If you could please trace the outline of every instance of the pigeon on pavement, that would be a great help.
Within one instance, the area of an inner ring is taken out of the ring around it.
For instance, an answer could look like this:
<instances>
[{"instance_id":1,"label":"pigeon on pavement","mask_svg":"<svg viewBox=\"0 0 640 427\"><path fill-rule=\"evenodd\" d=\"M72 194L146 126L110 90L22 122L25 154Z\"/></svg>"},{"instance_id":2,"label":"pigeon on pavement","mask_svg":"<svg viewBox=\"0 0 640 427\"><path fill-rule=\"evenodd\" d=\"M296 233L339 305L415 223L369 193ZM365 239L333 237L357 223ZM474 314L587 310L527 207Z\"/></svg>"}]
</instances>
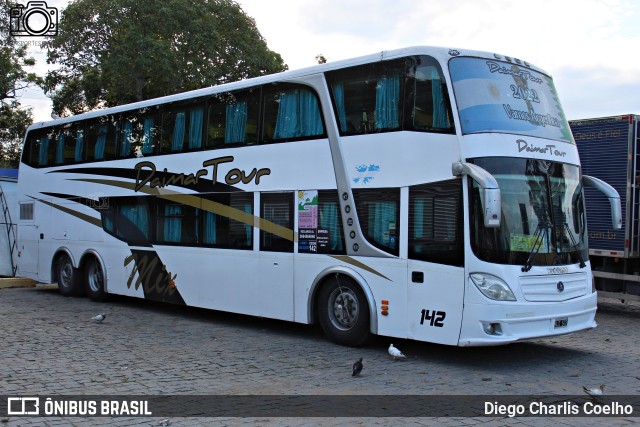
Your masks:
<instances>
[{"instance_id":1,"label":"pigeon on pavement","mask_svg":"<svg viewBox=\"0 0 640 427\"><path fill-rule=\"evenodd\" d=\"M106 318L106 314L102 313L97 315L93 317L92 316L92 320L98 323L100 323Z\"/></svg>"},{"instance_id":2,"label":"pigeon on pavement","mask_svg":"<svg viewBox=\"0 0 640 427\"><path fill-rule=\"evenodd\" d=\"M406 356L398 349L393 346L393 344L390 344L388 351L389 355L395 360L407 359L406 358Z\"/></svg>"},{"instance_id":3,"label":"pigeon on pavement","mask_svg":"<svg viewBox=\"0 0 640 427\"><path fill-rule=\"evenodd\" d=\"M353 372L352 376L356 376L360 374L363 368L362 360L364 360L361 357L360 359L356 361L353 365Z\"/></svg>"},{"instance_id":4,"label":"pigeon on pavement","mask_svg":"<svg viewBox=\"0 0 640 427\"><path fill-rule=\"evenodd\" d=\"M584 392L591 396L602 396L604 393L604 387L606 387L602 384L598 387L594 388L590 388L583 386L583 388Z\"/></svg>"}]
</instances>

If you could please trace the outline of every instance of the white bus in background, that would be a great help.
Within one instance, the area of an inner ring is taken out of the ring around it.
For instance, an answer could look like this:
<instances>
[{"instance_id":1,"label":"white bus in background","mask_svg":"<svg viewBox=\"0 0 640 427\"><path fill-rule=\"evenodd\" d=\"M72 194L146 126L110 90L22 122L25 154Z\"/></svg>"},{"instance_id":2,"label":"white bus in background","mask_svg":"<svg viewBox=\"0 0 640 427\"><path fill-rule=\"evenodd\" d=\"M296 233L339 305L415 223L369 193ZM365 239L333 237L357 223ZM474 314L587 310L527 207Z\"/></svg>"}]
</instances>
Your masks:
<instances>
[{"instance_id":1,"label":"white bus in background","mask_svg":"<svg viewBox=\"0 0 640 427\"><path fill-rule=\"evenodd\" d=\"M317 322L334 342L360 346L372 334L462 346L499 344L595 328L596 297L589 265L582 185L595 185L610 196L614 223L620 222L618 194L603 182L581 175L577 150L550 76L526 62L493 53L425 47L415 47L271 75L32 125L26 135L19 178L19 274L44 282L57 282L63 295L86 294L96 300L116 294L310 324Z\"/></svg>"}]
</instances>

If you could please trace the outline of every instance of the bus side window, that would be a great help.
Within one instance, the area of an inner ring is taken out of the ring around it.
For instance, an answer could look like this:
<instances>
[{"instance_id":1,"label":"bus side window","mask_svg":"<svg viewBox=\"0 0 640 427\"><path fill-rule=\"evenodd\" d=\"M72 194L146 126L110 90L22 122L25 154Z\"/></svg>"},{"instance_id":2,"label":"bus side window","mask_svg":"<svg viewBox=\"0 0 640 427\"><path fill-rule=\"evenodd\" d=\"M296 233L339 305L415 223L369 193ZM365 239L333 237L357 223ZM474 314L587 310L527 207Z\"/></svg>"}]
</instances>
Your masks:
<instances>
[{"instance_id":1,"label":"bus side window","mask_svg":"<svg viewBox=\"0 0 640 427\"><path fill-rule=\"evenodd\" d=\"M152 232L151 221L156 218L150 218L152 198L148 196L141 196L137 197L117 197L111 198L106 201L107 208L100 210L104 230L113 235L117 238L130 244L149 245L152 241Z\"/></svg>"},{"instance_id":2,"label":"bus side window","mask_svg":"<svg viewBox=\"0 0 640 427\"><path fill-rule=\"evenodd\" d=\"M375 246L392 254L399 255L399 248L400 244L399 239L399 218L400 193L399 189L360 189L354 190L354 194L359 220L363 233L369 242Z\"/></svg>"},{"instance_id":3,"label":"bus side window","mask_svg":"<svg viewBox=\"0 0 640 427\"><path fill-rule=\"evenodd\" d=\"M201 226L200 241L202 245L219 248L249 250L253 249L253 225L246 224L253 221L253 193L218 193L205 196L202 203L202 209L200 213L202 226ZM245 213L247 221L243 222L225 215L213 212L211 202L222 205L229 208L234 217L243 216Z\"/></svg>"},{"instance_id":4,"label":"bus side window","mask_svg":"<svg viewBox=\"0 0 640 427\"><path fill-rule=\"evenodd\" d=\"M156 154L156 146L159 145L160 133L158 106L154 106L137 110L132 113L124 114L121 126L122 140L118 152L120 158L149 156Z\"/></svg>"},{"instance_id":5,"label":"bus side window","mask_svg":"<svg viewBox=\"0 0 640 427\"><path fill-rule=\"evenodd\" d=\"M118 129L118 120L112 116L106 116L91 122L87 129L85 145L86 153L84 153L85 158L90 161L94 161L111 160L115 158L117 144L119 136L117 131Z\"/></svg>"},{"instance_id":6,"label":"bus side window","mask_svg":"<svg viewBox=\"0 0 640 427\"><path fill-rule=\"evenodd\" d=\"M28 134L27 141L27 146L24 150L22 160L25 163L33 167L46 166L49 164L49 152L53 152L55 149L55 145L51 151L49 145L54 145L53 143L54 133L52 129L44 129L46 130L32 131Z\"/></svg>"},{"instance_id":7,"label":"bus side window","mask_svg":"<svg viewBox=\"0 0 640 427\"><path fill-rule=\"evenodd\" d=\"M198 220L199 210L189 206L168 202L161 199L156 199L156 216L153 222L157 225L156 234L158 243L166 243L192 246L197 244Z\"/></svg>"},{"instance_id":8,"label":"bus side window","mask_svg":"<svg viewBox=\"0 0 640 427\"><path fill-rule=\"evenodd\" d=\"M55 135L55 142L56 146L55 161L55 165L68 164L72 164L83 160L82 154L83 152L83 129L77 125L72 127L68 125L60 129Z\"/></svg>"},{"instance_id":9,"label":"bus side window","mask_svg":"<svg viewBox=\"0 0 640 427\"><path fill-rule=\"evenodd\" d=\"M335 254L346 254L346 248L344 238L341 213L337 190L322 190L318 192L318 228L317 232L318 244L318 253Z\"/></svg>"},{"instance_id":10,"label":"bus side window","mask_svg":"<svg viewBox=\"0 0 640 427\"><path fill-rule=\"evenodd\" d=\"M261 218L262 218L270 223L260 229L260 251L287 252L293 252L293 193L289 192L283 193L260 193Z\"/></svg>"},{"instance_id":11,"label":"bus side window","mask_svg":"<svg viewBox=\"0 0 640 427\"><path fill-rule=\"evenodd\" d=\"M165 108L162 115L162 131L160 147L160 153L170 153L197 150L202 148L203 129L205 107L203 102L196 103L176 103Z\"/></svg>"},{"instance_id":12,"label":"bus side window","mask_svg":"<svg viewBox=\"0 0 640 427\"><path fill-rule=\"evenodd\" d=\"M210 98L208 114L209 118L208 124L206 148L222 148L228 146L251 145L257 143L258 135L258 119L260 92L259 87L245 91L232 93L228 92L217 94Z\"/></svg>"},{"instance_id":13,"label":"bus side window","mask_svg":"<svg viewBox=\"0 0 640 427\"><path fill-rule=\"evenodd\" d=\"M303 139L320 138L325 136L325 130L317 96L315 92L304 86L283 84L266 86L262 89L264 93L263 100L263 142L270 142Z\"/></svg>"},{"instance_id":14,"label":"bus side window","mask_svg":"<svg viewBox=\"0 0 640 427\"><path fill-rule=\"evenodd\" d=\"M341 135L350 135L401 129L402 121L402 95L403 91L405 59L364 65L327 73L327 78L329 85L337 121Z\"/></svg>"},{"instance_id":15,"label":"bus side window","mask_svg":"<svg viewBox=\"0 0 640 427\"><path fill-rule=\"evenodd\" d=\"M409 65L407 87L407 122L404 128L419 131L446 132L453 133L453 124L451 108L446 83L439 65L435 59L425 56L412 58L414 63Z\"/></svg>"},{"instance_id":16,"label":"bus side window","mask_svg":"<svg viewBox=\"0 0 640 427\"><path fill-rule=\"evenodd\" d=\"M409 187L409 258L419 260L457 266L464 266L462 227L462 193L461 180L455 179L453 180Z\"/></svg>"}]
</instances>

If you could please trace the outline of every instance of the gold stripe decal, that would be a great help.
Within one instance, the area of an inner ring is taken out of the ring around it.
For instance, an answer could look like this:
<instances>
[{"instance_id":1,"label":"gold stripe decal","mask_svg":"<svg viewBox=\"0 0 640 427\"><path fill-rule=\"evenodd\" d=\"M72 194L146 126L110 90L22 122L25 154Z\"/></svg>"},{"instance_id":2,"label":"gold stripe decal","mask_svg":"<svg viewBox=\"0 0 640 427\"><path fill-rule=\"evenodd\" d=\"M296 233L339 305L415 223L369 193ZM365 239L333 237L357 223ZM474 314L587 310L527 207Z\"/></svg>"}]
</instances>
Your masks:
<instances>
[{"instance_id":1,"label":"gold stripe decal","mask_svg":"<svg viewBox=\"0 0 640 427\"><path fill-rule=\"evenodd\" d=\"M64 212L87 222L98 227L102 228L102 224L101 219L95 218L83 213L78 212L74 210L52 203L45 200L40 199L33 197L31 198Z\"/></svg>"},{"instance_id":2,"label":"gold stripe decal","mask_svg":"<svg viewBox=\"0 0 640 427\"><path fill-rule=\"evenodd\" d=\"M331 255L331 257L338 260L359 268L376 275L390 281L392 280L370 267L365 264L358 261L348 256L344 255Z\"/></svg>"},{"instance_id":3,"label":"gold stripe decal","mask_svg":"<svg viewBox=\"0 0 640 427\"><path fill-rule=\"evenodd\" d=\"M200 209L223 216L260 229L290 241L296 242L298 237L296 233L292 230L248 213L219 203L196 196L184 194L169 190L145 186L137 189L137 191L164 199L173 202ZM94 179L73 179L77 181L90 182L104 185L113 186L136 191L136 187L134 183L130 183L112 180Z\"/></svg>"}]
</instances>

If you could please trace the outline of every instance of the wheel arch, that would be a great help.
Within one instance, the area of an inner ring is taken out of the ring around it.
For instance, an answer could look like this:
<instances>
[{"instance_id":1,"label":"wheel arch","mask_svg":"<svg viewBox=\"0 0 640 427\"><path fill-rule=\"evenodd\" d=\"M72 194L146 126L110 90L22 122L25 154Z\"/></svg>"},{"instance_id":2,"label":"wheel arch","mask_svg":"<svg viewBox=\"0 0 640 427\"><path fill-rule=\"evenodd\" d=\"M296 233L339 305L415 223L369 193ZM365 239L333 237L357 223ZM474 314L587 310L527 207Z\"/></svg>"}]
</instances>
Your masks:
<instances>
[{"instance_id":1,"label":"wheel arch","mask_svg":"<svg viewBox=\"0 0 640 427\"><path fill-rule=\"evenodd\" d=\"M307 323L312 324L317 323L318 319L317 301L319 292L325 283L333 276L338 275L342 275L352 279L358 285L365 295L369 309L370 316L369 329L372 334L377 334L378 329L377 312L375 300L372 292L366 280L357 272L349 268L341 266L333 266L325 269L317 275L312 284L309 293L307 305Z\"/></svg>"},{"instance_id":2,"label":"wheel arch","mask_svg":"<svg viewBox=\"0 0 640 427\"><path fill-rule=\"evenodd\" d=\"M58 279L57 263L60 256L63 254L67 255L70 259L74 269L78 269L79 264L77 264L73 255L70 249L65 246L61 246L55 251L51 259L50 270L51 283L55 283Z\"/></svg>"},{"instance_id":3,"label":"wheel arch","mask_svg":"<svg viewBox=\"0 0 640 427\"><path fill-rule=\"evenodd\" d=\"M87 249L82 255L79 262L78 269L84 269L90 257L94 257L100 265L102 269L102 273L104 276L104 281L105 293L108 288L108 272L106 268L106 265L103 259L97 251L93 249Z\"/></svg>"}]
</instances>

